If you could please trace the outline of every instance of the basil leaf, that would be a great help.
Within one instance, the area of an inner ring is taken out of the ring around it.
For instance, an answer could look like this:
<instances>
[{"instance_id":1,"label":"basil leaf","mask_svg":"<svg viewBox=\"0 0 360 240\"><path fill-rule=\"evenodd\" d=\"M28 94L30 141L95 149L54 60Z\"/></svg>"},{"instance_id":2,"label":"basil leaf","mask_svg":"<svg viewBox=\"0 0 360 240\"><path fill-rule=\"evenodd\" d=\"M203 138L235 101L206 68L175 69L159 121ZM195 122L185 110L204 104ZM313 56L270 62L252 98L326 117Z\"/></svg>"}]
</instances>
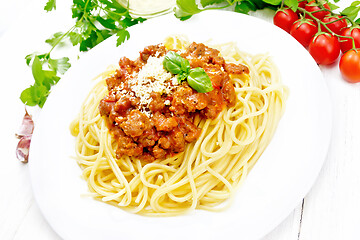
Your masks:
<instances>
[{"instance_id":1,"label":"basil leaf","mask_svg":"<svg viewBox=\"0 0 360 240\"><path fill-rule=\"evenodd\" d=\"M170 51L165 55L163 63L164 69L168 71L173 74L177 74L177 79L179 84L187 78L188 84L195 90L201 93L212 91L213 89L211 81L209 77L206 73L205 70L199 67L191 70L189 61L181 56L175 52Z\"/></svg>"},{"instance_id":2,"label":"basil leaf","mask_svg":"<svg viewBox=\"0 0 360 240\"><path fill-rule=\"evenodd\" d=\"M172 51L169 51L165 56L163 63L163 65L165 69L166 70L173 74L177 74L188 73L190 69L190 65L187 59L185 59L178 54Z\"/></svg>"},{"instance_id":3,"label":"basil leaf","mask_svg":"<svg viewBox=\"0 0 360 240\"><path fill-rule=\"evenodd\" d=\"M213 90L213 88L212 83L209 77L203 68L198 67L198 68L191 69L187 78L187 81L190 86L198 92L201 93L209 92Z\"/></svg>"}]
</instances>

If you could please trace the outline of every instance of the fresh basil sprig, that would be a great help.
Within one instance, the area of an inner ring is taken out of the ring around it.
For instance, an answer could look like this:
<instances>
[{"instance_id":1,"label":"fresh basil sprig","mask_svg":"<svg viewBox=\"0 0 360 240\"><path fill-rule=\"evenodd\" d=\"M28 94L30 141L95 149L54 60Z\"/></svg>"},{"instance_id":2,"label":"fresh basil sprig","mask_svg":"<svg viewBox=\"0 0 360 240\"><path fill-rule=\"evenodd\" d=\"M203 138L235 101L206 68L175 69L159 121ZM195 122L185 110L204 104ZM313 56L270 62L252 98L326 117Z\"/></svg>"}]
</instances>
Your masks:
<instances>
[{"instance_id":1,"label":"fresh basil sprig","mask_svg":"<svg viewBox=\"0 0 360 240\"><path fill-rule=\"evenodd\" d=\"M198 92L201 93L209 92L213 90L212 82L211 81L209 77L203 68L197 67L198 68L191 69L188 76L187 77L187 81L190 86Z\"/></svg>"},{"instance_id":2,"label":"fresh basil sprig","mask_svg":"<svg viewBox=\"0 0 360 240\"><path fill-rule=\"evenodd\" d=\"M166 70L173 74L177 75L178 82L180 83L186 79L190 87L191 87L195 90L200 93L204 93L209 92L213 90L212 83L209 77L203 68L198 67L198 68L191 69L190 64L188 60L182 57L177 53L173 51L169 51L164 58L163 65Z\"/></svg>"},{"instance_id":3,"label":"fresh basil sprig","mask_svg":"<svg viewBox=\"0 0 360 240\"><path fill-rule=\"evenodd\" d=\"M165 56L163 63L164 68L171 73L177 75L178 81L180 83L186 78L189 73L190 69L190 65L188 60L182 57L177 53L173 51L169 51Z\"/></svg>"}]
</instances>

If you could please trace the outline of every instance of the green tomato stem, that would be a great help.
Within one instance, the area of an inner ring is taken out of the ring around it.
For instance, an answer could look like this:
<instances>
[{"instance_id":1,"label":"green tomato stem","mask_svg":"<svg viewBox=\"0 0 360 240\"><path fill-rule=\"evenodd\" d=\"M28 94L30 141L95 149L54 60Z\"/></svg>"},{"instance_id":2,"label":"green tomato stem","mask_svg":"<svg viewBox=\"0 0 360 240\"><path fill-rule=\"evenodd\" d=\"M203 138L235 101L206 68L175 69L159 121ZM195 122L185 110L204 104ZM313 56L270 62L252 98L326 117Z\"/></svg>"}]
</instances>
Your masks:
<instances>
[{"instance_id":1,"label":"green tomato stem","mask_svg":"<svg viewBox=\"0 0 360 240\"><path fill-rule=\"evenodd\" d=\"M343 36L333 32L333 31L326 25L330 23L324 23L319 19L315 17L314 17L313 13L318 11L310 12L304 9L305 8L298 7L298 10L304 14L304 16L308 15L309 16L318 24L318 34L322 32L321 30L321 26L322 26L330 33L337 37L342 38L347 38L352 40L353 48L355 48L355 41L353 37L349 36ZM338 16L340 15L333 13L331 10L324 8L321 4L320 8L323 8L323 10L326 10L332 14L332 16ZM345 15L344 18L348 19ZM322 10L318 10L320 11Z\"/></svg>"}]
</instances>

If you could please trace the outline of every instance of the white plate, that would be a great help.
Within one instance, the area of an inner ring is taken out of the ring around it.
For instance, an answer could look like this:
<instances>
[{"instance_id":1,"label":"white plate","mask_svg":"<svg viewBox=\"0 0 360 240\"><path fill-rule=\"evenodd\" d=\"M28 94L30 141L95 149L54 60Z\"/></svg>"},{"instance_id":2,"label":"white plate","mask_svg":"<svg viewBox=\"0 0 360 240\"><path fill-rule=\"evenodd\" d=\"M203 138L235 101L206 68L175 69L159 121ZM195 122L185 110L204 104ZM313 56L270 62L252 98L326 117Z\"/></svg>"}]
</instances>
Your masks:
<instances>
[{"instance_id":1,"label":"white plate","mask_svg":"<svg viewBox=\"0 0 360 240\"><path fill-rule=\"evenodd\" d=\"M116 49L114 37L107 40L81 58L68 72L55 88L44 106L36 126L32 141L30 156L30 171L34 194L42 212L56 232L65 239L229 239L239 238L248 240L260 238L274 228L297 206L313 184L320 170L326 155L331 134L331 111L329 94L320 70L306 50L289 35L271 24L250 16L224 11L208 11L197 15L186 21L182 22L169 15L149 20L130 29L131 39ZM80 177L81 171L74 159L74 140L69 131L69 124L77 114L83 100L93 84L92 79L110 64L116 64L121 56L135 58L144 46L161 42L167 35L180 33L186 35L193 41L202 42L211 38L218 42L236 41L241 50L253 53L270 53L279 68L284 82L290 89L290 96L287 102L287 108L272 141L253 169L228 210L217 213L197 210L191 214L177 217L159 218L144 217L129 213L117 208L80 195L88 192L86 184Z\"/></svg>"}]
</instances>

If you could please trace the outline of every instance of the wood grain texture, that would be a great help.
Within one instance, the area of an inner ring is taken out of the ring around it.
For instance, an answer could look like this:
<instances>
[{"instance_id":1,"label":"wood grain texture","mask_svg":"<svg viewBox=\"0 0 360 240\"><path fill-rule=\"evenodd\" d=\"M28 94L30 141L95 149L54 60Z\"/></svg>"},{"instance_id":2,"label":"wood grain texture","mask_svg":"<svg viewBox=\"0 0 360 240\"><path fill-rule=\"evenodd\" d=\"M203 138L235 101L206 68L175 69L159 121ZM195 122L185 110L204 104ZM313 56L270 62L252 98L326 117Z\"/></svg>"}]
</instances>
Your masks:
<instances>
[{"instance_id":1,"label":"wood grain texture","mask_svg":"<svg viewBox=\"0 0 360 240\"><path fill-rule=\"evenodd\" d=\"M263 238L260 240L298 240L299 233L301 225L300 225L302 214L302 203L300 203L296 208L281 224Z\"/></svg>"},{"instance_id":2,"label":"wood grain texture","mask_svg":"<svg viewBox=\"0 0 360 240\"><path fill-rule=\"evenodd\" d=\"M342 80L338 71L335 67L322 67L325 79L327 80L332 100L333 110L333 132L327 158L319 177L313 188L306 198L304 206L303 223L299 240L333 240L342 239L351 240L359 239L360 213L360 149L360 85L349 84Z\"/></svg>"}]
</instances>

